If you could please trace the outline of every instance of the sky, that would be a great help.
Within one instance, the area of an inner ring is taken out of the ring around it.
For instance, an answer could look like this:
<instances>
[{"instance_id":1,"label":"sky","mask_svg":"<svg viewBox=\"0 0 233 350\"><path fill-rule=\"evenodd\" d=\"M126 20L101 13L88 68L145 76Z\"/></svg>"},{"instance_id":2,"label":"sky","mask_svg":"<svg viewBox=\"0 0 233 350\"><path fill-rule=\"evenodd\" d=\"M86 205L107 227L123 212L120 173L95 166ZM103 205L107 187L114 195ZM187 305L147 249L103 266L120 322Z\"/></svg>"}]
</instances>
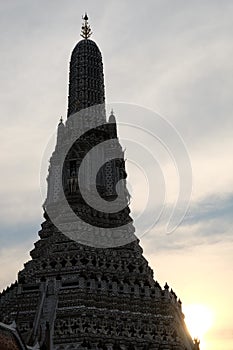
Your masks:
<instances>
[{"instance_id":1,"label":"sky","mask_svg":"<svg viewBox=\"0 0 233 350\"><path fill-rule=\"evenodd\" d=\"M121 102L142 107L164 117L180 135L186 146L192 169L192 193L189 210L179 227L171 234L165 234L163 229L166 218L141 238L144 253L155 273L155 277L162 286L167 282L181 299L185 311L192 305L203 305L211 314L211 326L201 340L201 350L233 350L233 317L232 313L233 261L233 165L232 157L233 141L233 69L232 65L233 49L233 3L229 0L210 0L184 1L180 0L114 1L32 0L0 0L0 74L1 130L0 145L1 149L0 214L0 289L16 279L17 272L28 259L42 221L42 204L45 198L41 190L41 163L48 143L55 131L61 115L66 119L69 63L71 50L80 38L81 15L87 10L94 38L103 55L106 95L107 102ZM128 167L130 188L134 194L132 201L133 216L140 210L143 192L141 178L130 174L130 163ZM161 167L167 177L168 188L167 209L171 205L173 187L175 187L174 172L165 160ZM124 115L117 115L120 109L116 107L116 119L124 123ZM153 213L150 207L146 214L150 217Z\"/></svg>"}]
</instances>

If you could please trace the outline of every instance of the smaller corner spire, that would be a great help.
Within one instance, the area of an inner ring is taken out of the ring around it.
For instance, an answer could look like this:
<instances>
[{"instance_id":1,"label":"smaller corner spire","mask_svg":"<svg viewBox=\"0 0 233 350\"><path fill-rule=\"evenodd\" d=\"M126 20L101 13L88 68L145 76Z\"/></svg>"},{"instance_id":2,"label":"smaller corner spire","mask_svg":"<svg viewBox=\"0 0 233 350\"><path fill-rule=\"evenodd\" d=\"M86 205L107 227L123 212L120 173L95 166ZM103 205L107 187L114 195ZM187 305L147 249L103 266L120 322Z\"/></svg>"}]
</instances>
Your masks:
<instances>
[{"instance_id":1,"label":"smaller corner spire","mask_svg":"<svg viewBox=\"0 0 233 350\"><path fill-rule=\"evenodd\" d=\"M83 21L84 21L81 28L81 34L80 34L84 39L88 39L92 34L92 32L90 26L88 22L88 16L86 12L84 16L82 16Z\"/></svg>"}]
</instances>

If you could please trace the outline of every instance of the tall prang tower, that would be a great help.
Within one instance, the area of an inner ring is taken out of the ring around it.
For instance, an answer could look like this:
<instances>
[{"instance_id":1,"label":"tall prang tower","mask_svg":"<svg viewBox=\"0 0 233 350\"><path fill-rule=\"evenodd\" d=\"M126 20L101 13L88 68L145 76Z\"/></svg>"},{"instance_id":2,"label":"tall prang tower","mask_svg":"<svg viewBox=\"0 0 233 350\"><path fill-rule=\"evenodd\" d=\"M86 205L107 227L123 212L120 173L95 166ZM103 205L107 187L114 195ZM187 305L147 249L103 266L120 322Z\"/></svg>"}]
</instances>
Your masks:
<instances>
[{"instance_id":1,"label":"tall prang tower","mask_svg":"<svg viewBox=\"0 0 233 350\"><path fill-rule=\"evenodd\" d=\"M58 125L56 146L50 161L47 197L44 206L44 216L45 220L39 233L40 238L31 252L31 260L27 262L19 273L17 281L0 294L0 321L6 324L15 323L25 344L36 349L47 350L104 349L109 350L147 350L199 350L198 342L192 340L186 328L181 307L181 302L167 284L162 288L153 277L153 272L142 254L142 250L136 237L128 205L129 196L126 186L126 177L124 153L117 137L116 119L112 111L107 122L106 117L103 66L101 53L95 42L90 39L91 31L86 14L81 33L83 39L77 43L71 55L69 83L68 112L65 124L62 119Z\"/></svg>"}]
</instances>

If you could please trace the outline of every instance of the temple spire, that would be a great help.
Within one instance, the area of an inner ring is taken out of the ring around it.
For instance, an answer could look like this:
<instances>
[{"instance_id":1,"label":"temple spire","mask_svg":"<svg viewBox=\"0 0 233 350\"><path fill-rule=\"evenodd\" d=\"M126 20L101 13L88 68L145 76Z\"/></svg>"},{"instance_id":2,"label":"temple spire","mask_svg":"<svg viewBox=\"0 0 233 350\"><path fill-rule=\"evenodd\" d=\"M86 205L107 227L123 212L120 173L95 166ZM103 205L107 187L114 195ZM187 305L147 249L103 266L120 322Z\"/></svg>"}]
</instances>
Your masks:
<instances>
[{"instance_id":1,"label":"temple spire","mask_svg":"<svg viewBox=\"0 0 233 350\"><path fill-rule=\"evenodd\" d=\"M84 21L81 28L81 34L80 34L84 39L88 39L92 34L92 32L89 24L88 23L88 17L86 12L85 14L82 18Z\"/></svg>"},{"instance_id":2,"label":"temple spire","mask_svg":"<svg viewBox=\"0 0 233 350\"><path fill-rule=\"evenodd\" d=\"M68 117L75 113L91 106L103 104L105 100L104 83L102 56L98 47L93 40L88 39L92 33L88 21L88 17L86 13L83 17L83 22L81 35L84 39L80 40L76 45L72 52L70 64L69 89L68 106Z\"/></svg>"}]
</instances>

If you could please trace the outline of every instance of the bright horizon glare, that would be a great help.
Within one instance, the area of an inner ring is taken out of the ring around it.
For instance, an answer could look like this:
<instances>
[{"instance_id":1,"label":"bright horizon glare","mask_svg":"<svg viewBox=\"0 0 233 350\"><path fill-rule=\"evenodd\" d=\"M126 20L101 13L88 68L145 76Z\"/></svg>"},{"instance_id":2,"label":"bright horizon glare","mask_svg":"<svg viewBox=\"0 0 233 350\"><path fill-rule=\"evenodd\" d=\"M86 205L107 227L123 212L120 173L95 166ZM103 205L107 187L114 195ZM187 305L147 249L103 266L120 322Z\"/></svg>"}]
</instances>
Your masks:
<instances>
[{"instance_id":1,"label":"bright horizon glare","mask_svg":"<svg viewBox=\"0 0 233 350\"><path fill-rule=\"evenodd\" d=\"M183 311L185 315L185 322L190 334L193 339L195 338L200 340L200 344L201 350L205 350L207 349L205 343L205 336L207 332L211 329L214 324L214 313L209 306L202 304L190 304L186 306L184 304L183 308Z\"/></svg>"}]
</instances>

